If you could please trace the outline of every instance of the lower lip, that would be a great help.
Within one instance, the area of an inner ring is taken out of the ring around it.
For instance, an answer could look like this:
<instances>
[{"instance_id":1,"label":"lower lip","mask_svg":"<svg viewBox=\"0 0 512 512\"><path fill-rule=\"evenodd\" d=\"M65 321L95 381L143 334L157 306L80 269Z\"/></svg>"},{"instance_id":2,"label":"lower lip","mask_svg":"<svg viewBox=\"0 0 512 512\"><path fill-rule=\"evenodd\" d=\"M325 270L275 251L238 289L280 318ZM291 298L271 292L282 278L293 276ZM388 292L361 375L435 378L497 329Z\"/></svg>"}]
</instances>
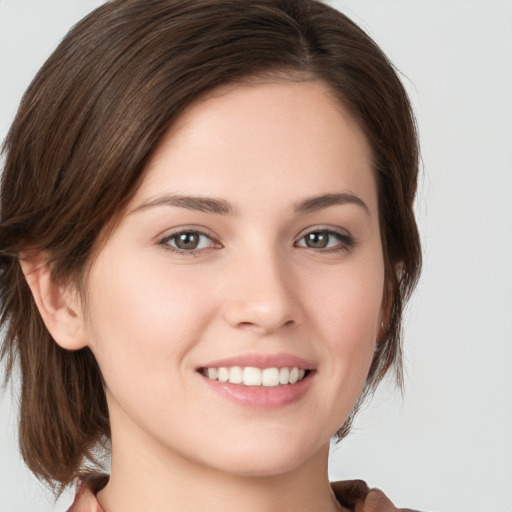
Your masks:
<instances>
[{"instance_id":1,"label":"lower lip","mask_svg":"<svg viewBox=\"0 0 512 512\"><path fill-rule=\"evenodd\" d=\"M302 399L307 392L312 382L314 373L312 370L306 377L297 383L277 386L273 387L253 386L246 386L213 380L201 375L200 376L211 389L220 395L229 399L243 406L261 409L274 409L290 405Z\"/></svg>"}]
</instances>

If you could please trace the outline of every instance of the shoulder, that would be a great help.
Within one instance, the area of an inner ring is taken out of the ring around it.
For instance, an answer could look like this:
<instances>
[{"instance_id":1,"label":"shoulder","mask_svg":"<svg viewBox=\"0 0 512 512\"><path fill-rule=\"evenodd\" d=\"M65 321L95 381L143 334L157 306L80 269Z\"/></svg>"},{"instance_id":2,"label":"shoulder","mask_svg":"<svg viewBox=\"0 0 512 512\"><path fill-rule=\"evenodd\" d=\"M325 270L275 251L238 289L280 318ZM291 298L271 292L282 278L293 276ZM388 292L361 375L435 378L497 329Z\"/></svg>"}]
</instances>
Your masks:
<instances>
[{"instance_id":1,"label":"shoulder","mask_svg":"<svg viewBox=\"0 0 512 512\"><path fill-rule=\"evenodd\" d=\"M332 482L331 486L336 497L340 504L351 512L420 512L410 509L396 508L387 496L380 489L371 489L363 480L347 480L349 481Z\"/></svg>"}]
</instances>

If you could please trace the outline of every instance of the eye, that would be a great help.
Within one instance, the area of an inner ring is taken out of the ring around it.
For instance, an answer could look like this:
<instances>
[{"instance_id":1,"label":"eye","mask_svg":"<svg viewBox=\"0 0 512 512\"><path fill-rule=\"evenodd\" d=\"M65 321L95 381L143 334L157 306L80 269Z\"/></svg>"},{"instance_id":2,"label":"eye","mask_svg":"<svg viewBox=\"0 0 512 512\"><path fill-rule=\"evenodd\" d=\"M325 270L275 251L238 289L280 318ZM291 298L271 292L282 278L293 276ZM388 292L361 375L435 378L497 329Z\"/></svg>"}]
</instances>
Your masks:
<instances>
[{"instance_id":1,"label":"eye","mask_svg":"<svg viewBox=\"0 0 512 512\"><path fill-rule=\"evenodd\" d=\"M295 245L299 247L305 247L313 249L337 251L335 250L345 250L351 247L355 244L355 240L350 235L333 230L327 229L322 229L318 230L312 231L303 236Z\"/></svg>"},{"instance_id":2,"label":"eye","mask_svg":"<svg viewBox=\"0 0 512 512\"><path fill-rule=\"evenodd\" d=\"M210 236L205 233L195 230L183 230L167 236L158 243L163 246L168 250L183 253L193 253L193 252L214 247L215 243Z\"/></svg>"}]
</instances>

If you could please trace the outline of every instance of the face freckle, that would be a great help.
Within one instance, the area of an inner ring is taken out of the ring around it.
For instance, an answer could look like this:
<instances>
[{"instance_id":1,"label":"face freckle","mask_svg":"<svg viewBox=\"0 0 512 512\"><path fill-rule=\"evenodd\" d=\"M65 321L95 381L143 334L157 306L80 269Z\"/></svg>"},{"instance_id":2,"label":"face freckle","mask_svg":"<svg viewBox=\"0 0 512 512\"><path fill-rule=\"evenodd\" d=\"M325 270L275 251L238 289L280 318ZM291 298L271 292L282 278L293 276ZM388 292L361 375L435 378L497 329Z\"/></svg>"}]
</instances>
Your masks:
<instances>
[{"instance_id":1,"label":"face freckle","mask_svg":"<svg viewBox=\"0 0 512 512\"><path fill-rule=\"evenodd\" d=\"M364 384L378 335L381 317L384 274L376 191L370 147L361 129L321 81L281 82L233 87L200 101L185 111L164 137L149 163L144 180L120 222L93 263L88 280L87 336L105 379L114 447L137 446L172 459L239 474L271 475L293 469L323 451L352 408Z\"/></svg>"}]
</instances>

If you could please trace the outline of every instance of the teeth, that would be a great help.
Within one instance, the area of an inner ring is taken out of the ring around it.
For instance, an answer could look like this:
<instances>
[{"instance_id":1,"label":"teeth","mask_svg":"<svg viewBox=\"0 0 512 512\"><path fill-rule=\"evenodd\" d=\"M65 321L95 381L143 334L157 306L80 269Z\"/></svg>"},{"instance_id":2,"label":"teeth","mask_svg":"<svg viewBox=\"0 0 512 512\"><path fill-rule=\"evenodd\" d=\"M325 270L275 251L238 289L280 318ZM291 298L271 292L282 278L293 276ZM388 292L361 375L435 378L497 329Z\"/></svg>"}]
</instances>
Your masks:
<instances>
[{"instance_id":1,"label":"teeth","mask_svg":"<svg viewBox=\"0 0 512 512\"><path fill-rule=\"evenodd\" d=\"M239 384L243 383L244 378L243 375L243 369L240 367L233 367L229 369L229 382L235 384Z\"/></svg>"},{"instance_id":2,"label":"teeth","mask_svg":"<svg viewBox=\"0 0 512 512\"><path fill-rule=\"evenodd\" d=\"M261 376L262 386L269 387L274 387L279 385L279 370L276 368L268 368L261 371Z\"/></svg>"},{"instance_id":3,"label":"teeth","mask_svg":"<svg viewBox=\"0 0 512 512\"><path fill-rule=\"evenodd\" d=\"M217 379L221 382L228 382L230 377L229 373L230 373L228 368L223 367L219 367L221 368L218 368L218 374Z\"/></svg>"},{"instance_id":4,"label":"teeth","mask_svg":"<svg viewBox=\"0 0 512 512\"><path fill-rule=\"evenodd\" d=\"M299 377L299 369L295 367L291 369L289 379L290 383L293 384L297 382Z\"/></svg>"},{"instance_id":5,"label":"teeth","mask_svg":"<svg viewBox=\"0 0 512 512\"><path fill-rule=\"evenodd\" d=\"M252 367L245 367L243 371L243 384L246 386L261 386L262 383L261 374L262 373L260 369Z\"/></svg>"},{"instance_id":6,"label":"teeth","mask_svg":"<svg viewBox=\"0 0 512 512\"><path fill-rule=\"evenodd\" d=\"M242 367L237 366L231 367L208 368L203 370L203 374L211 380L215 380L248 386L252 386L275 387L281 385L293 384L305 378L306 370L296 367L289 368L287 367L280 368L274 367L262 369L251 367Z\"/></svg>"}]
</instances>

